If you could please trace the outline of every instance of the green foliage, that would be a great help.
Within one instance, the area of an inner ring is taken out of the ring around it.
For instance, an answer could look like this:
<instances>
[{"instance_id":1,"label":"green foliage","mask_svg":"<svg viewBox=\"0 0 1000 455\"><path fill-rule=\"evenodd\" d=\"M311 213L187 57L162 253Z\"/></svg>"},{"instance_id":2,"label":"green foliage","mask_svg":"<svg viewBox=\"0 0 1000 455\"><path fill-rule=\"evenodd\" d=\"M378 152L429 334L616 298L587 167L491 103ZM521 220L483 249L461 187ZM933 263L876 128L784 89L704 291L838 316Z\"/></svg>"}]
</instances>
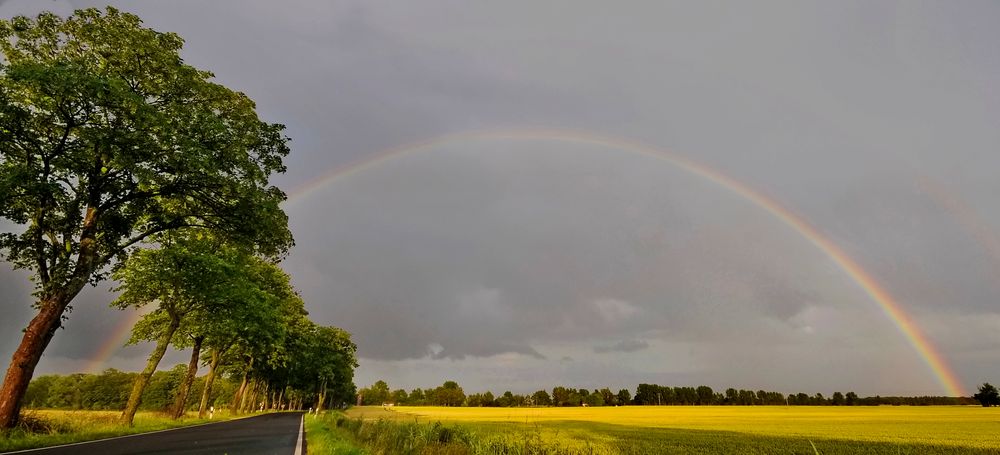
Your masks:
<instances>
[{"instance_id":1,"label":"green foliage","mask_svg":"<svg viewBox=\"0 0 1000 455\"><path fill-rule=\"evenodd\" d=\"M108 369L99 374L46 375L34 379L31 383L25 398L26 408L37 409L108 410L120 410L124 408L136 373L121 372L115 369ZM183 375L185 365L177 365L173 369L154 373L143 395L142 410L161 411L171 405L179 382ZM232 382L222 379L216 381L211 402L219 408L230 403L235 386ZM203 381L196 381L193 395L200 394ZM188 407L195 405L195 397L189 397Z\"/></svg>"},{"instance_id":2,"label":"green foliage","mask_svg":"<svg viewBox=\"0 0 1000 455\"><path fill-rule=\"evenodd\" d=\"M544 406L548 406L552 404L552 401L550 396L546 390L538 390L532 395L532 399L535 405Z\"/></svg>"},{"instance_id":3,"label":"green foliage","mask_svg":"<svg viewBox=\"0 0 1000 455\"><path fill-rule=\"evenodd\" d=\"M281 160L288 152L282 126L258 120L253 102L244 95L212 82L213 74L185 65L179 54L184 41L177 35L144 28L139 17L108 7L104 12L94 9L79 10L65 20L47 12L34 19L23 17L0 21L0 47L5 61L0 66L0 201L0 216L25 227L21 233L0 236L0 251L17 267L33 270L40 293L46 295L70 285L70 291L87 281L103 278L95 272L153 234L188 226L204 226L233 240L275 254L292 244L286 217L279 207L284 193L267 183L270 175L285 170Z\"/></svg>"},{"instance_id":4,"label":"green foliage","mask_svg":"<svg viewBox=\"0 0 1000 455\"><path fill-rule=\"evenodd\" d=\"M432 403L443 406L460 406L464 403L466 396L462 388L454 381L445 381L442 385L435 389L432 395L428 397Z\"/></svg>"},{"instance_id":5,"label":"green foliage","mask_svg":"<svg viewBox=\"0 0 1000 455\"><path fill-rule=\"evenodd\" d=\"M81 374L73 374L59 377L54 381L49 389L48 397L45 401L47 407L71 409L82 409L82 398L83 392L80 387L83 382L85 375Z\"/></svg>"},{"instance_id":6,"label":"green foliage","mask_svg":"<svg viewBox=\"0 0 1000 455\"><path fill-rule=\"evenodd\" d=\"M368 453L356 444L351 441L351 434L337 427L332 418L333 414L328 414L321 417L307 416L305 422L306 442L309 453L325 455L360 455Z\"/></svg>"},{"instance_id":7,"label":"green foliage","mask_svg":"<svg viewBox=\"0 0 1000 455\"><path fill-rule=\"evenodd\" d=\"M378 380L370 387L361 389L359 392L363 404L368 405L381 405L389 402L390 396L389 386L384 380Z\"/></svg>"},{"instance_id":8,"label":"green foliage","mask_svg":"<svg viewBox=\"0 0 1000 455\"><path fill-rule=\"evenodd\" d=\"M108 369L98 375L86 375L80 383L81 404L83 409L101 410L106 409L123 409L128 398L128 391L136 374L122 372L114 369Z\"/></svg>"},{"instance_id":9,"label":"green foliage","mask_svg":"<svg viewBox=\"0 0 1000 455\"><path fill-rule=\"evenodd\" d=\"M38 315L30 321L4 380L4 396L0 398L0 426L8 428L16 423L17 413L35 367L73 299L87 283L97 284L141 245L164 239L156 235L184 228L200 227L220 238L267 256L280 256L293 244L286 217L280 206L286 195L267 181L272 174L285 171L282 161L289 151L282 126L259 120L252 99L211 81L213 75L185 64L180 56L183 40L177 35L144 28L139 18L110 7L105 10L83 9L64 19L51 13L0 21L0 202L0 217L16 223L18 232L0 234L0 258L32 272Z\"/></svg>"},{"instance_id":10,"label":"green foliage","mask_svg":"<svg viewBox=\"0 0 1000 455\"><path fill-rule=\"evenodd\" d=\"M989 383L983 383L978 389L978 393L972 397L981 403L982 407L1000 406L1000 393L997 388Z\"/></svg>"},{"instance_id":11,"label":"green foliage","mask_svg":"<svg viewBox=\"0 0 1000 455\"><path fill-rule=\"evenodd\" d=\"M321 418L320 423L327 428L335 428L361 444L372 454L400 454L447 453L460 454L471 453L470 449L475 441L474 434L459 426L447 426L440 423L426 424L394 422L386 419L372 420L350 419L339 413L329 413Z\"/></svg>"},{"instance_id":12,"label":"green foliage","mask_svg":"<svg viewBox=\"0 0 1000 455\"><path fill-rule=\"evenodd\" d=\"M179 364L167 371L158 371L152 375L148 385L143 392L140 409L146 410L165 411L173 404L173 399L177 389L182 381L186 371L186 365Z\"/></svg>"}]
</instances>

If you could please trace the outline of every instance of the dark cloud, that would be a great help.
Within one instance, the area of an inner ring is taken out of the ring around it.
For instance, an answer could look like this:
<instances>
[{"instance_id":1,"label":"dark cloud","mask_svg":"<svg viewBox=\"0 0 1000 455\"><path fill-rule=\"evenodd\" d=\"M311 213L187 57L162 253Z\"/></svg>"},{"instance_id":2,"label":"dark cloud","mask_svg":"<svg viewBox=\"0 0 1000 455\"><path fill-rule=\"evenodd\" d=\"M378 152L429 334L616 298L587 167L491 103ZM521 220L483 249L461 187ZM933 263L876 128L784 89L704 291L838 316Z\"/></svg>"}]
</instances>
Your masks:
<instances>
[{"instance_id":1,"label":"dark cloud","mask_svg":"<svg viewBox=\"0 0 1000 455\"><path fill-rule=\"evenodd\" d=\"M726 173L801 216L889 290L968 383L989 375L988 359L997 355L997 257L983 242L1000 231L997 113L997 7L993 5L875 4L617 4L579 1L570 9L519 2L201 2L193 1L121 3L155 29L179 32L186 40L185 61L216 73L220 82L248 93L266 119L287 124L294 149L279 183L287 189L381 150L451 132L485 128L568 128L644 141ZM285 264L318 322L343 326L354 334L362 356L359 383L385 375L391 384L426 387L446 376L472 386L528 390L580 381L621 386L647 381L810 391L853 388L859 393L940 393L932 374L873 300L807 238L760 206L719 185L627 150L554 140L466 140L438 146L355 173L285 204L299 245ZM107 308L107 285L82 293L65 330L57 335L40 368L59 369L94 351L121 315ZM13 349L17 332L30 317L30 286L22 273L0 272L5 353ZM5 15L102 3L0 1ZM126 365L145 351L121 350L115 362ZM918 179L932 179L944 191L928 195ZM627 356L593 356L597 349L620 352L640 345Z\"/></svg>"},{"instance_id":2,"label":"dark cloud","mask_svg":"<svg viewBox=\"0 0 1000 455\"><path fill-rule=\"evenodd\" d=\"M599 346L595 346L593 349L595 353L609 353L622 352L626 353L639 351L650 348L648 342L641 340L623 340L611 345Z\"/></svg>"}]
</instances>

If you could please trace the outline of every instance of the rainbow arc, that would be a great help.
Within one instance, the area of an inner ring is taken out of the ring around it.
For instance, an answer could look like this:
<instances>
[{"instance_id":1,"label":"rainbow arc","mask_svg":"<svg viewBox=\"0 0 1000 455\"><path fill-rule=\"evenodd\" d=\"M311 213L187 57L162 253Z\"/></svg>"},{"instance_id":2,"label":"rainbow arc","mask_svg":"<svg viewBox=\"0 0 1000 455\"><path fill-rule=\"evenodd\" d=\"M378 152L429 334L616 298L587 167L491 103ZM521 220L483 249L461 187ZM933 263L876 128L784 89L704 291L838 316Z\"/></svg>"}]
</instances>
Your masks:
<instances>
[{"instance_id":1,"label":"rainbow arc","mask_svg":"<svg viewBox=\"0 0 1000 455\"><path fill-rule=\"evenodd\" d=\"M866 293L884 315L891 321L929 368L948 396L964 396L961 382L949 364L898 301L869 273L852 257L803 218L773 199L722 172L688 158L645 144L613 137L572 130L540 129L508 129L464 132L445 135L388 149L368 157L334 169L305 183L289 193L289 202L291 203L338 179L370 169L397 158L452 143L471 140L542 140L595 145L642 155L664 161L688 173L712 182L741 197L769 214L796 232L823 253ZM110 344L106 343L99 352L98 362L102 363L112 352L107 346L120 344L122 335L118 334L118 340ZM127 334L130 322L123 333Z\"/></svg>"}]
</instances>

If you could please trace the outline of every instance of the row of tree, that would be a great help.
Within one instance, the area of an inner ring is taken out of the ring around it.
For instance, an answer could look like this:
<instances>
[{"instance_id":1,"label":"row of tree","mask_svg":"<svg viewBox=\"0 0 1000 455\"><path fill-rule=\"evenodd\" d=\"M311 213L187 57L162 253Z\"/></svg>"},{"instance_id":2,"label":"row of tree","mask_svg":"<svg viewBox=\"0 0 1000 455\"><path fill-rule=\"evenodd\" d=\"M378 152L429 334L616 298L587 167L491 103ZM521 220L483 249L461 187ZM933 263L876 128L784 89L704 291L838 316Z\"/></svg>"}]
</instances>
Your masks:
<instances>
[{"instance_id":1,"label":"row of tree","mask_svg":"<svg viewBox=\"0 0 1000 455\"><path fill-rule=\"evenodd\" d=\"M356 366L356 348L348 333L338 328L318 326L309 320L302 300L292 287L289 276L274 263L247 249L219 239L203 229L193 228L156 236L158 248L146 248L135 252L112 274L118 282L119 296L112 304L121 308L153 306L133 327L130 343L152 341L153 347L144 370L134 375L111 370L95 378L80 376L32 381L37 396L29 396L30 403L51 406L65 406L64 383L78 378L79 399L70 402L79 407L114 407L122 410L122 423L131 424L148 393L158 366L168 348L190 349L190 360L172 393L170 410L175 418L182 416L191 402L197 401L199 416L203 417L215 401L213 395L216 378L225 373L239 384L227 403L238 412L259 408L296 408L350 402L354 394L353 371ZM200 363L209 367L199 389L201 399L195 400L192 392ZM123 403L119 403L122 382L128 380L130 390ZM88 384L94 380L102 383L98 393ZM54 393L45 393L54 384L58 386Z\"/></svg>"},{"instance_id":2,"label":"row of tree","mask_svg":"<svg viewBox=\"0 0 1000 455\"><path fill-rule=\"evenodd\" d=\"M181 57L182 37L145 28L138 17L111 8L79 10L65 18L49 13L0 21L0 217L13 225L11 232L0 234L0 259L31 273L37 314L26 325L0 387L0 429L14 427L39 358L64 322L72 302L87 284L95 285L113 275L120 282L118 308L157 305L134 327L132 341L155 341L146 369L133 377L121 419L129 424L154 381L156 368L168 346L192 349L191 361L173 400L181 404L189 402L199 361L209 366L199 406L203 411L221 372L238 379L231 404L241 409L273 402L295 405L351 397L355 349L346 331L315 325L306 318L302 302L276 263L294 245L281 204L286 195L270 183L271 175L285 171L283 160L289 151L283 125L261 121L250 98L213 81L213 74L187 65Z\"/></svg>"},{"instance_id":3,"label":"row of tree","mask_svg":"<svg viewBox=\"0 0 1000 455\"><path fill-rule=\"evenodd\" d=\"M388 403L400 405L426 405L490 407L550 406L610 406L633 405L789 405L836 406L915 405L966 405L976 403L972 398L962 397L921 396L915 397L860 397L854 392L843 393L835 392L828 398L820 393L813 395L802 393L785 395L779 392L757 391L730 388L719 394L709 386L689 387L672 387L653 384L640 384L637 388L634 397L627 388L614 392L608 388L589 390L585 388L576 389L560 386L554 387L551 391L539 390L529 395L515 394L508 390L497 397L491 392L462 395L449 396L448 401L438 398L443 387L462 393L462 388L452 380L435 389L414 389L408 393L402 389L391 391L385 381L379 380L373 386L359 390L358 405L378 405Z\"/></svg>"},{"instance_id":4,"label":"row of tree","mask_svg":"<svg viewBox=\"0 0 1000 455\"><path fill-rule=\"evenodd\" d=\"M154 309L142 317L133 328L131 342L151 341L155 343L145 369L137 375L122 415L123 422L130 424L141 403L143 394L168 347L192 350L186 374L177 392L173 408L174 418L183 415L200 362L209 366L199 405L199 415L203 417L208 406L215 378L223 371L240 380L231 404L237 412L254 408L299 408L308 403L321 407L329 401L349 402L354 392L353 370L356 366L356 348L348 333L338 328L318 326L309 320L301 298L291 285L289 276L274 263L244 248L222 241L202 229L180 231L157 236L159 248L143 249L132 254L114 274L120 295L112 304L122 308L155 305Z\"/></svg>"},{"instance_id":5,"label":"row of tree","mask_svg":"<svg viewBox=\"0 0 1000 455\"><path fill-rule=\"evenodd\" d=\"M370 387L361 389L357 393L356 405L380 405L389 403L405 405L461 406L466 404L468 398L461 387L454 381L445 381L440 387L424 389L416 388L408 393L402 389L391 391L386 381L378 380Z\"/></svg>"}]
</instances>

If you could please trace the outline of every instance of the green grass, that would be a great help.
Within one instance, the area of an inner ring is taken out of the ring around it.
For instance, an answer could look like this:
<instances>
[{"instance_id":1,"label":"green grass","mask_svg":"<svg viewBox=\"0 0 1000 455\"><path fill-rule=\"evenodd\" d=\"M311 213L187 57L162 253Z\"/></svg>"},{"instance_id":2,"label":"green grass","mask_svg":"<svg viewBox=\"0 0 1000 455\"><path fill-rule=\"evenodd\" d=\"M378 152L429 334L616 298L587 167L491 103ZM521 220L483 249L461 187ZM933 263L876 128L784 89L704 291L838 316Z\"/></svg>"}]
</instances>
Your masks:
<instances>
[{"instance_id":1,"label":"green grass","mask_svg":"<svg viewBox=\"0 0 1000 455\"><path fill-rule=\"evenodd\" d=\"M164 413L150 412L137 412L132 428L118 424L119 411L101 411L27 410L22 413L21 423L17 428L4 432L0 432L0 451L11 451L73 443L200 424L228 420L233 418L227 411L217 412L212 420L198 419L190 414L176 421Z\"/></svg>"},{"instance_id":2,"label":"green grass","mask_svg":"<svg viewBox=\"0 0 1000 455\"><path fill-rule=\"evenodd\" d=\"M368 453L353 442L350 434L337 426L335 420L343 415L332 411L319 416L309 415L305 416L305 431L307 452L313 454L348 455L362 455Z\"/></svg>"},{"instance_id":3,"label":"green grass","mask_svg":"<svg viewBox=\"0 0 1000 455\"><path fill-rule=\"evenodd\" d=\"M325 425L332 431L365 447L371 454L412 454L435 453L470 454L727 454L1000 454L1000 413L982 409L955 407L893 407L838 409L783 407L715 407L547 408L400 408L392 412L376 408L354 408L345 416L333 414L319 419L314 425ZM316 450L310 445L310 454L337 453Z\"/></svg>"}]
</instances>

